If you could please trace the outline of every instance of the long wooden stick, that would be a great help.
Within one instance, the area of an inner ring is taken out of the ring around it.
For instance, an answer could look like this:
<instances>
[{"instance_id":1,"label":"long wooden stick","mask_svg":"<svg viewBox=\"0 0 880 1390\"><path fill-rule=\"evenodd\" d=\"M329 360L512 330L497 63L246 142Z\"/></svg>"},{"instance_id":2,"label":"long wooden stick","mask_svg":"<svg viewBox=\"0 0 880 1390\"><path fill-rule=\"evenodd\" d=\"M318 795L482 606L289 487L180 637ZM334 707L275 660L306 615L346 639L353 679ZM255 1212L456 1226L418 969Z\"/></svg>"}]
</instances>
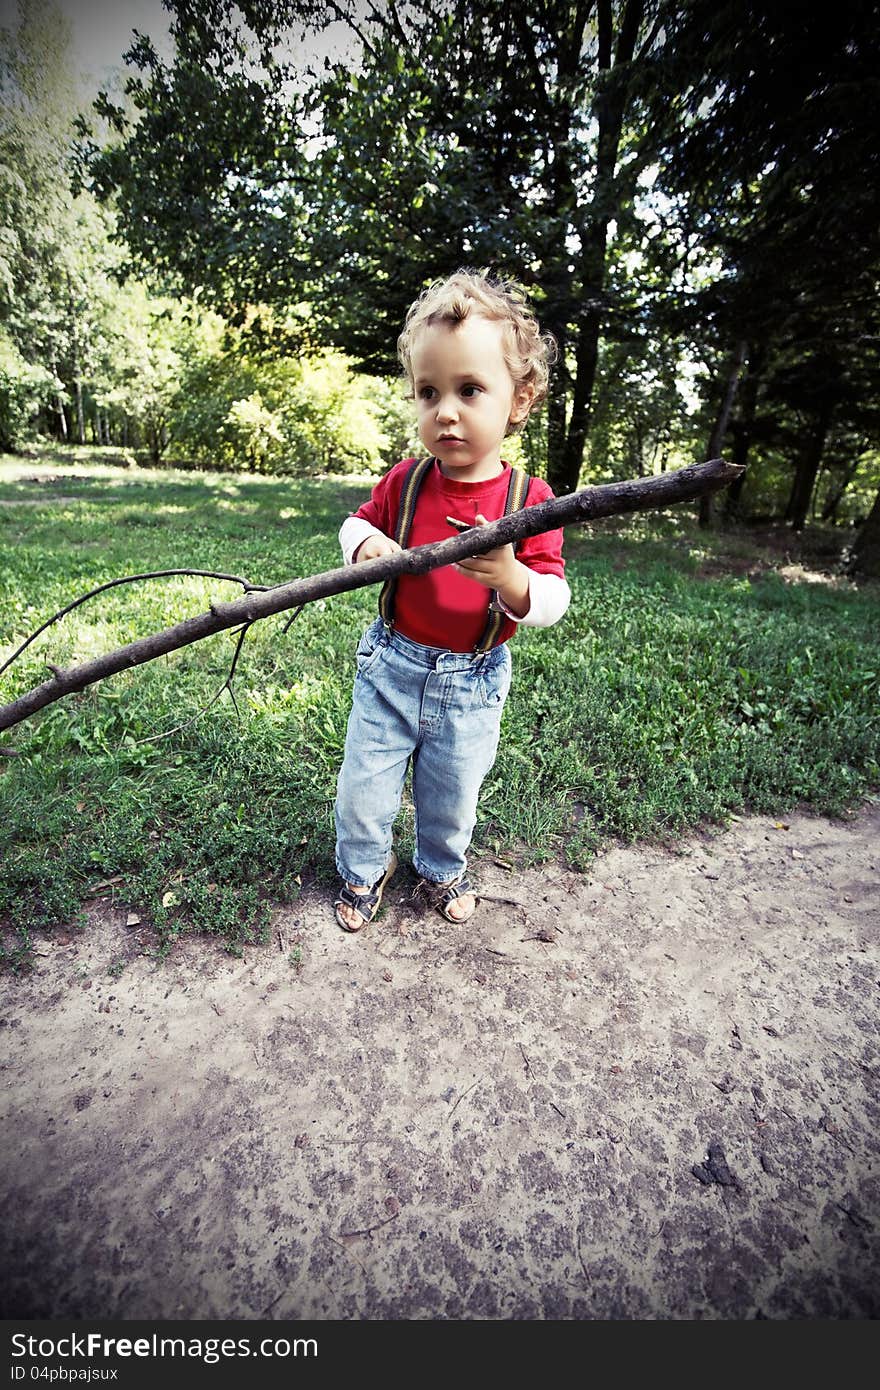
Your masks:
<instances>
[{"instance_id":1,"label":"long wooden stick","mask_svg":"<svg viewBox=\"0 0 880 1390\"><path fill-rule=\"evenodd\" d=\"M95 682L243 623L249 623L324 597L378 583L400 574L418 575L500 546L572 524L643 510L662 508L718 490L734 481L743 471L741 467L716 459L652 477L593 487L517 511L495 522L442 541L300 579L260 592L250 592L230 602L212 602L209 611L70 669L55 668L53 678L0 709L0 730L10 728L48 705Z\"/></svg>"}]
</instances>

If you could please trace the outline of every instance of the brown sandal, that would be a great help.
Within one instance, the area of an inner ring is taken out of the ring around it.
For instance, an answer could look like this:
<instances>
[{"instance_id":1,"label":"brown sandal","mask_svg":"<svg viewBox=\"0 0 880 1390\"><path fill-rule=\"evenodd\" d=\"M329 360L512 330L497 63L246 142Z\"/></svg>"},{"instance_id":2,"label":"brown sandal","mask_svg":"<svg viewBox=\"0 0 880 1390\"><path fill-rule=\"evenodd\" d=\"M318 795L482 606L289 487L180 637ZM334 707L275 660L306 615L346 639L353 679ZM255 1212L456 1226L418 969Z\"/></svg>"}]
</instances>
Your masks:
<instances>
[{"instance_id":1,"label":"brown sandal","mask_svg":"<svg viewBox=\"0 0 880 1390\"><path fill-rule=\"evenodd\" d=\"M399 865L396 854L392 851L385 873L373 886L368 893L358 894L345 883L339 891L334 903L335 916L338 924L346 931L357 932L374 919L380 907L384 890ZM341 915L339 908L342 904L354 908L364 920L360 925L352 925Z\"/></svg>"},{"instance_id":2,"label":"brown sandal","mask_svg":"<svg viewBox=\"0 0 880 1390\"><path fill-rule=\"evenodd\" d=\"M459 897L474 893L473 887L463 873L456 879L447 883L440 883L422 878L417 884L412 896L434 908L449 922L460 925L470 920L476 909L476 894L473 906L465 915L460 917L449 914L448 905Z\"/></svg>"}]
</instances>

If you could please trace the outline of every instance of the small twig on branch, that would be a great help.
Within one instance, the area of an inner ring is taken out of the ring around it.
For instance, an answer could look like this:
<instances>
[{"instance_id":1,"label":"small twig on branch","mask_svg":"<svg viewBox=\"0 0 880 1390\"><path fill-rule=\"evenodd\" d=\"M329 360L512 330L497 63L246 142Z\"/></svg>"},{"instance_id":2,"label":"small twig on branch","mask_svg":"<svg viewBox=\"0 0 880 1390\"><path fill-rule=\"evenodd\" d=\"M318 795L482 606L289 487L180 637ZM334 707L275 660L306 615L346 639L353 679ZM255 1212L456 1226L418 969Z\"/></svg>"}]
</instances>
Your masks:
<instances>
[{"instance_id":1,"label":"small twig on branch","mask_svg":"<svg viewBox=\"0 0 880 1390\"><path fill-rule=\"evenodd\" d=\"M66 671L0 708L0 730L9 728L51 703L111 675L149 661L214 634L335 594L352 591L400 575L419 575L507 544L575 523L644 510L662 508L716 491L732 482L743 473L742 467L716 459L652 477L593 487L514 512L497 521L445 540L398 552L270 588L248 585L244 596L231 602L213 602L209 611Z\"/></svg>"},{"instance_id":2,"label":"small twig on branch","mask_svg":"<svg viewBox=\"0 0 880 1390\"><path fill-rule=\"evenodd\" d=\"M236 698L232 682L245 635L251 624L246 624L240 631L239 639L227 679L207 704L188 720L181 724L160 734L147 737L137 741L141 743L159 740L190 727L195 723L218 701L224 690L228 691L237 716L241 721L241 713ZM292 623L305 608L303 603L293 614L283 628L282 635L286 635ZM263 591L279 586L260 586Z\"/></svg>"},{"instance_id":3,"label":"small twig on branch","mask_svg":"<svg viewBox=\"0 0 880 1390\"><path fill-rule=\"evenodd\" d=\"M24 641L0 667L0 675L13 663L34 640L56 622L95 596L117 586L148 580L181 575L219 579L241 584L245 592L258 591L265 591L268 586L262 585L253 585L240 577L218 572L188 569L172 569L127 576L108 581L79 597L50 617ZM59 674L59 668L47 662L47 667L55 673Z\"/></svg>"},{"instance_id":4,"label":"small twig on branch","mask_svg":"<svg viewBox=\"0 0 880 1390\"><path fill-rule=\"evenodd\" d=\"M298 607L287 621L282 630L282 636L285 636L289 630L293 622L299 617L306 605L305 602Z\"/></svg>"},{"instance_id":5,"label":"small twig on branch","mask_svg":"<svg viewBox=\"0 0 880 1390\"><path fill-rule=\"evenodd\" d=\"M236 648L228 675L222 686L218 689L206 705L190 718L183 723L167 731L138 740L138 744L160 740L190 727L202 717L219 699L225 690L228 690L238 717L241 717L232 686L232 682L245 635L252 624L247 624L239 630Z\"/></svg>"}]
</instances>

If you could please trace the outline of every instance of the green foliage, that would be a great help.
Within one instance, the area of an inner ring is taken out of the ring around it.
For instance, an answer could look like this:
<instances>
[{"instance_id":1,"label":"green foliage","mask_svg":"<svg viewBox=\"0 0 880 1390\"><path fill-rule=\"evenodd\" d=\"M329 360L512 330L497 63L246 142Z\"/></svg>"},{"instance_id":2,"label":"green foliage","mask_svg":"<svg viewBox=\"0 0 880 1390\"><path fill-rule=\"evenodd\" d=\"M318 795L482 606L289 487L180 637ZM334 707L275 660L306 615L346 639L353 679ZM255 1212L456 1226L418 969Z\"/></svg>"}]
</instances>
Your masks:
<instances>
[{"instance_id":1,"label":"green foliage","mask_svg":"<svg viewBox=\"0 0 880 1390\"><path fill-rule=\"evenodd\" d=\"M680 467L692 459L701 442L680 387L680 369L683 356L680 343L664 343L658 353L648 334L628 334L616 343L607 343L600 357L593 421L587 452L587 472L592 482L599 483L654 474L667 468Z\"/></svg>"},{"instance_id":2,"label":"green foliage","mask_svg":"<svg viewBox=\"0 0 880 1390\"><path fill-rule=\"evenodd\" d=\"M513 644L515 674L499 756L481 800L476 849L500 845L536 859L560 852L582 865L605 838L664 835L748 809L777 814L798 803L838 814L880 781L880 631L875 593L847 584L792 583L770 569L758 580L737 576L745 560L757 566L762 558L746 532L706 538L681 512L568 531L566 550L574 597L568 616L553 630L519 632ZM3 959L24 964L36 932L73 919L90 891L111 892L153 926L160 955L184 932L208 931L235 954L266 932L271 904L296 898L302 880L333 880L333 800L349 705L356 635L375 612L376 592L365 590L308 606L285 637L284 616L255 625L244 647L235 685L241 720L226 697L190 724L226 676L233 646L228 635L197 644L58 703L4 737L20 756L0 761L0 919L8 925ZM18 482L0 468L0 653L6 653L47 615L99 581L128 572L199 564L269 584L338 566L337 525L367 492L364 485L213 474L72 469L56 464L42 471L60 482ZM216 581L178 579L109 591L51 630L0 679L3 701L44 678L46 660L67 664L172 624L231 592ZM404 843L412 834L411 813L405 805L398 828Z\"/></svg>"},{"instance_id":3,"label":"green foliage","mask_svg":"<svg viewBox=\"0 0 880 1390\"><path fill-rule=\"evenodd\" d=\"M654 74L658 90L649 97L657 116L647 138L657 158L656 189L665 195L665 233L651 238L649 255L662 274L668 273L670 251L694 239L703 282L691 276L660 310L687 337L711 374L704 418L707 438L718 417L731 357L742 343L748 364L727 437L736 460L760 468L757 489L772 496L795 527L803 525L812 504L837 510L836 495L851 482L880 425L880 363L876 333L876 288L880 247L873 130L880 40L874 5L858 2L826 10L692 0L672 14ZM820 464L839 478L816 497ZM679 109L671 116L662 110L670 96ZM680 71L689 74L684 92Z\"/></svg>"},{"instance_id":4,"label":"green foliage","mask_svg":"<svg viewBox=\"0 0 880 1390\"><path fill-rule=\"evenodd\" d=\"M2 328L0 328L0 450L16 450L28 436L30 427L43 401L53 387L53 378L44 368L27 362Z\"/></svg>"},{"instance_id":5,"label":"green foliage","mask_svg":"<svg viewBox=\"0 0 880 1390\"><path fill-rule=\"evenodd\" d=\"M95 441L144 452L152 463L171 460L228 469L248 467L259 473L375 469L406 436L408 413L396 388L353 374L339 354L324 352L310 361L264 350L266 336L290 349L293 323L306 317L305 310L249 314L247 334L188 301L157 294L143 282L122 276L123 251L113 242L114 218L87 193L71 195L69 146L75 112L63 26L54 30L51 9L33 2L18 33L0 38L4 104L0 128L0 189L8 195L0 213L0 373L0 447L20 449L40 429L76 440L90 432Z\"/></svg>"},{"instance_id":6,"label":"green foliage","mask_svg":"<svg viewBox=\"0 0 880 1390\"><path fill-rule=\"evenodd\" d=\"M125 383L133 365L132 332L143 316L137 290L119 286L121 249L110 241L115 219L88 194L73 196L70 185L73 123L77 113L73 72L68 49L69 29L56 6L37 0L25 0L18 30L0 32L0 313L4 342L4 373L9 383L4 411L5 447L18 447L36 427L84 442L86 422L98 406L113 410L126 396ZM149 372L143 372L138 401L150 398ZM7 364L18 358L13 372Z\"/></svg>"},{"instance_id":7,"label":"green foliage","mask_svg":"<svg viewBox=\"0 0 880 1390\"><path fill-rule=\"evenodd\" d=\"M725 399L730 356L744 340L752 376L760 358L764 411L740 408L732 423L737 451L755 463L780 443L794 493L788 509L800 525L815 482L815 460L830 434L847 441L842 476L876 433L879 388L875 333L865 315L876 287L877 225L874 121L878 29L871 4L844 4L832 14L785 5L618 0L599 7L470 0L452 10L419 0L398 8L256 2L247 6L172 2L176 56L165 65L146 39L134 47L128 113L103 98L98 107L116 128L116 143L88 152L88 174L103 197L115 192L134 257L202 291L238 323L254 304L312 303L295 329L304 343L316 334L374 372L388 372L404 309L426 281L468 262L515 275L528 286L563 352L543 429L527 440L533 469L539 443L557 491L576 487L586 444L591 476L640 472L689 443L700 425L704 448ZM331 23L346 30L353 50L315 72L291 57L306 32L319 35ZM676 398L675 377L695 361L707 372L705 413L691 419ZM784 439L764 440L769 421L780 420ZM271 453L266 419L256 453ZM618 376L621 354L639 365Z\"/></svg>"},{"instance_id":8,"label":"green foliage","mask_svg":"<svg viewBox=\"0 0 880 1390\"><path fill-rule=\"evenodd\" d=\"M784 512L796 527L811 513L847 521L870 513L880 404L876 298L878 233L874 128L878 35L872 6L859 0L829 13L785 5L620 0L598 7L468 0L452 9L419 0L397 8L287 1L176 0L170 6L176 54L166 64L145 35L130 50L131 75L119 104L103 93L94 130L79 114L78 196L71 194L71 127L78 114L64 22L47 0L25 0L20 29L0 36L0 439L17 448L34 432L145 452L150 459L266 473L375 469L409 451L409 416L392 382L348 370L390 372L403 310L427 280L468 262L520 277L563 350L545 415L534 418L520 446L532 472L549 471L556 490L574 488L584 459L589 480L638 475L700 455L717 431L734 353L744 344L746 367L725 433L713 445L751 469L732 509ZM303 54L331 23L350 41L316 72ZM682 386L690 372L699 376L699 410ZM122 279L135 263L145 281Z\"/></svg>"},{"instance_id":9,"label":"green foliage","mask_svg":"<svg viewBox=\"0 0 880 1390\"><path fill-rule=\"evenodd\" d=\"M248 467L251 472L307 475L320 472L379 471L398 451L402 457L411 432L411 410L404 401L402 387L354 373L341 354L328 352L305 359L257 356L250 352L247 338L230 333L197 346L188 363L181 367L172 405L173 431L169 455L172 459L228 469Z\"/></svg>"},{"instance_id":10,"label":"green foliage","mask_svg":"<svg viewBox=\"0 0 880 1390\"><path fill-rule=\"evenodd\" d=\"M89 431L95 440L145 452L153 464L168 460L265 472L375 469L406 438L408 413L396 388L353 374L339 354L324 352L303 361L290 348L305 336L296 328L309 320L306 308L241 312L245 333L187 300L176 300L122 274L123 249L113 241L115 218L84 191L72 196L70 150L75 110L66 33L50 6L30 0L20 30L0 36L0 69L4 101L0 130L0 190L6 195L0 214L0 327L0 445L11 450L24 444L37 428L75 439ZM173 128L173 110L160 111L166 132ZM250 102L257 84L242 89L242 100ZM203 213L196 242L206 245ZM165 194L171 193L170 171L165 164ZM274 356L264 350L268 339L276 346ZM226 103L230 122L239 117Z\"/></svg>"},{"instance_id":11,"label":"green foliage","mask_svg":"<svg viewBox=\"0 0 880 1390\"><path fill-rule=\"evenodd\" d=\"M229 5L173 3L176 58L164 64L146 39L137 45L131 59L140 71L125 88L138 120L104 97L98 107L119 134L115 144L85 150L88 175L101 196L116 196L132 252L142 266L159 265L186 290L198 286L227 317L243 321L247 305L310 301L311 325L300 325L375 373L388 373L405 309L427 280L466 264L487 265L525 281L563 350L564 368L555 379L546 444L555 476L567 491L577 484L601 324L613 302L606 270L617 222L625 218L641 163L636 141L625 127L636 52L641 63L656 45L665 4L606 6L599 27L590 7L503 6L496 0L471 0L453 13L422 0L393 11L257 2L239 12ZM357 38L355 59L326 60L322 74L302 70L292 58L291 29L318 31L341 20ZM272 53L257 84L255 55ZM270 148L266 131L280 132Z\"/></svg>"}]
</instances>

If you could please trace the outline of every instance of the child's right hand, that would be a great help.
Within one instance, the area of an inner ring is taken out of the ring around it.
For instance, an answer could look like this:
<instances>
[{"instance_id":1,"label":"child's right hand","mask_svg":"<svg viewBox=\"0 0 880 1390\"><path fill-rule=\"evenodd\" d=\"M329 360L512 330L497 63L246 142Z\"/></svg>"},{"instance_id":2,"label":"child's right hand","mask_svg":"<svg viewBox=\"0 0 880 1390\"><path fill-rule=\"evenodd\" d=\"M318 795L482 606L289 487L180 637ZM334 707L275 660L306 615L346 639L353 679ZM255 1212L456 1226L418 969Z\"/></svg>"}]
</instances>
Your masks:
<instances>
[{"instance_id":1,"label":"child's right hand","mask_svg":"<svg viewBox=\"0 0 880 1390\"><path fill-rule=\"evenodd\" d=\"M395 540L380 534L374 534L366 538L357 549L353 557L354 563L393 554L400 552L402 548Z\"/></svg>"}]
</instances>

